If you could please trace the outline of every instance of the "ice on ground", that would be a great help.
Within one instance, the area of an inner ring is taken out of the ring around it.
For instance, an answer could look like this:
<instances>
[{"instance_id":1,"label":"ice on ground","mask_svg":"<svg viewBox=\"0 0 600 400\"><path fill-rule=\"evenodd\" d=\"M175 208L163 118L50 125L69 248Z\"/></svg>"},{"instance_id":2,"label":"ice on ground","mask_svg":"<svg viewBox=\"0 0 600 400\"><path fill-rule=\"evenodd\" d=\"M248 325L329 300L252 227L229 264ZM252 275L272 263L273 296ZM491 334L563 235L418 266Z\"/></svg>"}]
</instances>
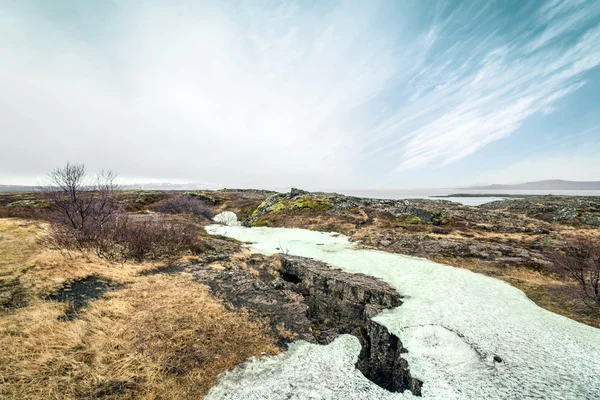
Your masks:
<instances>
[{"instance_id":1,"label":"ice on ground","mask_svg":"<svg viewBox=\"0 0 600 400\"><path fill-rule=\"evenodd\" d=\"M237 216L234 212L228 211L224 211L224 212L217 214L213 219L213 221L224 224L228 226L239 226L242 224L238 221Z\"/></svg>"},{"instance_id":2,"label":"ice on ground","mask_svg":"<svg viewBox=\"0 0 600 400\"><path fill-rule=\"evenodd\" d=\"M329 400L346 399L376 400L387 399L407 399L413 396L400 393L391 393L374 384L354 367L361 348L357 338L350 335L342 335L327 346L316 345L301 341L291 344L287 352L264 360L252 360L235 369L220 380L218 385L212 388L206 399L217 400L271 400L288 399L292 400L325 399Z\"/></svg>"},{"instance_id":3,"label":"ice on ground","mask_svg":"<svg viewBox=\"0 0 600 400\"><path fill-rule=\"evenodd\" d=\"M465 270L421 259L378 251L357 249L342 235L295 229L210 226L207 231L254 243L251 247L268 254L277 252L280 247L288 249L290 254L314 258L352 273L363 273L382 279L397 289L404 298L403 306L385 311L374 319L399 336L409 353L405 354L412 376L423 380L423 399L600 399L600 330L577 322L539 308L519 290L501 281ZM357 376L349 356L357 357L359 350L335 341L336 345L321 346L297 343L287 355L259 361L227 374L213 390L209 398L285 399L288 392L294 398L330 399L397 398L410 394L391 394ZM308 393L303 397L294 397L293 393ZM300 371L301 380L292 371ZM501 357L502 362L494 361L495 356ZM311 388L319 388L316 393L310 392ZM234 391L231 381L237 386Z\"/></svg>"}]
</instances>

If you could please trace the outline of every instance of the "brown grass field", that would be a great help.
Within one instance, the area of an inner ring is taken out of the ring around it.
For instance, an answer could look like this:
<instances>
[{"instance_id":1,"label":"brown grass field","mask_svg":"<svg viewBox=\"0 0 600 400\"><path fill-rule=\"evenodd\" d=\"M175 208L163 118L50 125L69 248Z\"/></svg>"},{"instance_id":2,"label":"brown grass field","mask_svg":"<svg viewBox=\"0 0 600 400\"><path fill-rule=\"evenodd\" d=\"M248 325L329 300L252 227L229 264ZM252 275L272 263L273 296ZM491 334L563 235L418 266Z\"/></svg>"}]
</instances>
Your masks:
<instances>
[{"instance_id":1,"label":"brown grass field","mask_svg":"<svg viewBox=\"0 0 600 400\"><path fill-rule=\"evenodd\" d=\"M0 275L4 306L14 301L28 304L24 307L8 308L0 312L0 398L7 399L133 399L201 399L216 381L217 376L252 356L271 355L279 352L266 321L251 320L244 310L230 311L214 297L188 273L172 275L139 275L160 265L149 263L112 265L86 254L65 254L40 247L37 240L48 228L42 223L13 219L0 219ZM55 292L66 283L89 276L99 276L112 281L128 284L122 289L105 294L103 298L89 303L73 321L63 318L67 304L42 300L44 296Z\"/></svg>"}]
</instances>

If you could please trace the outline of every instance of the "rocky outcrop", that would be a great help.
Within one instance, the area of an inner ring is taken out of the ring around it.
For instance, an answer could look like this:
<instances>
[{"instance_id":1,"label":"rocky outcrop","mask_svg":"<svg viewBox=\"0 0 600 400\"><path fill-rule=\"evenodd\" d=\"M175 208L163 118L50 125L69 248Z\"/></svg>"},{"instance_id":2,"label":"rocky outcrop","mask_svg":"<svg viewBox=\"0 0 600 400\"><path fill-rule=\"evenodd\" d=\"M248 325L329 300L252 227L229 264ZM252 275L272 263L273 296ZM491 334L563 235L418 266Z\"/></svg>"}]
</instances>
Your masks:
<instances>
[{"instance_id":1,"label":"rocky outcrop","mask_svg":"<svg viewBox=\"0 0 600 400\"><path fill-rule=\"evenodd\" d=\"M551 223L556 222L569 225L593 227L600 227L600 197L568 196L556 196L548 195L546 196L534 196L516 200L512 200L498 201L485 204L479 207L490 210L505 210L513 213L525 215L540 220Z\"/></svg>"},{"instance_id":2,"label":"rocky outcrop","mask_svg":"<svg viewBox=\"0 0 600 400\"><path fill-rule=\"evenodd\" d=\"M408 390L419 396L422 384L411 376L408 364L402 355L406 350L397 336L389 332L387 328L371 319L384 309L400 306L401 302L399 294L387 284L374 278L359 274L350 274L331 268L323 263L300 257L281 256L282 276L302 294L308 307L307 316L313 324L313 331L318 342L325 344L329 343L340 334L352 334L358 338L362 347L356 366L369 379L383 388L394 392Z\"/></svg>"},{"instance_id":3,"label":"rocky outcrop","mask_svg":"<svg viewBox=\"0 0 600 400\"><path fill-rule=\"evenodd\" d=\"M418 206L413 200L397 200L362 198L331 193L312 193L297 189L293 189L288 193L277 193L264 200L244 223L247 226L252 226L263 217L273 214L298 211L318 211L335 216L346 215L349 210L360 208L373 208L382 213L386 213L399 218L413 217L425 222L432 222L437 218L442 218L443 214L434 208L428 209Z\"/></svg>"}]
</instances>

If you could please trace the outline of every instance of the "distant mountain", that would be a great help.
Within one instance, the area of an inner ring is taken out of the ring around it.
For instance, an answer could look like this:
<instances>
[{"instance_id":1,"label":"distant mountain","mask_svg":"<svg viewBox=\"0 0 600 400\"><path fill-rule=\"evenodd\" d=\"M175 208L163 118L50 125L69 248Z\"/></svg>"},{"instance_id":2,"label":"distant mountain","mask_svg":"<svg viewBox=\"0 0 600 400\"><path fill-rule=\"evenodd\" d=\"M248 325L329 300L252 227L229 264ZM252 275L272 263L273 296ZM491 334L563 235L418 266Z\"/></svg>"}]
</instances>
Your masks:
<instances>
[{"instance_id":1,"label":"distant mountain","mask_svg":"<svg viewBox=\"0 0 600 400\"><path fill-rule=\"evenodd\" d=\"M146 183L144 184L131 184L121 185L120 187L125 190L163 190L167 191L174 190L215 190L223 187L220 185L209 183L188 183L184 184L162 183ZM39 186L13 185L0 185L0 192L33 192L37 190Z\"/></svg>"},{"instance_id":2,"label":"distant mountain","mask_svg":"<svg viewBox=\"0 0 600 400\"><path fill-rule=\"evenodd\" d=\"M0 192L34 192L37 188L37 186L14 185L0 185Z\"/></svg>"},{"instance_id":3,"label":"distant mountain","mask_svg":"<svg viewBox=\"0 0 600 400\"><path fill-rule=\"evenodd\" d=\"M496 184L481 186L473 186L462 189L467 189L471 190L475 189L482 190L600 190L600 181L577 181L555 180L545 180L543 181L530 182L518 184Z\"/></svg>"},{"instance_id":4,"label":"distant mountain","mask_svg":"<svg viewBox=\"0 0 600 400\"><path fill-rule=\"evenodd\" d=\"M184 183L180 184L176 183L156 183L134 184L121 185L121 188L129 190L163 190L167 191L174 190L216 190L222 188L223 186L218 184L208 183L200 182L202 183Z\"/></svg>"}]
</instances>

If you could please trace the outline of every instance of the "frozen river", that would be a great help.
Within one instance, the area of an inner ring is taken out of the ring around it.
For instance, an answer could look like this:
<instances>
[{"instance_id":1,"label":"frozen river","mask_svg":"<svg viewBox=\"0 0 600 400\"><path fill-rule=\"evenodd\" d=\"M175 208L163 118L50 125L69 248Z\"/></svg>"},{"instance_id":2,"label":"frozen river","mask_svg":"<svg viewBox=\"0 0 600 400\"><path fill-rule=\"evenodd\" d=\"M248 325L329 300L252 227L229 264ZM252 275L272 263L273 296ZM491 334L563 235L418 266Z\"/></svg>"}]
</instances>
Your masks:
<instances>
[{"instance_id":1,"label":"frozen river","mask_svg":"<svg viewBox=\"0 0 600 400\"><path fill-rule=\"evenodd\" d=\"M214 225L207 228L210 233L223 235L252 243L252 249L268 254L277 252L280 247L294 255L314 258L351 273L362 273L382 279L398 290L404 298L402 306L385 312L374 318L399 337L409 352L405 355L410 367L412 376L423 381L423 399L600 399L600 329L593 328L539 308L520 291L501 281L460 269L422 259L377 251L356 249L344 236L298 229L272 228L249 228ZM356 338L344 335L326 347L302 342L294 343L288 352L272 358L249 362L227 374L209 394L208 399L391 399L412 398L411 393L390 393L367 380L353 365L361 348Z\"/></svg>"}]
</instances>

